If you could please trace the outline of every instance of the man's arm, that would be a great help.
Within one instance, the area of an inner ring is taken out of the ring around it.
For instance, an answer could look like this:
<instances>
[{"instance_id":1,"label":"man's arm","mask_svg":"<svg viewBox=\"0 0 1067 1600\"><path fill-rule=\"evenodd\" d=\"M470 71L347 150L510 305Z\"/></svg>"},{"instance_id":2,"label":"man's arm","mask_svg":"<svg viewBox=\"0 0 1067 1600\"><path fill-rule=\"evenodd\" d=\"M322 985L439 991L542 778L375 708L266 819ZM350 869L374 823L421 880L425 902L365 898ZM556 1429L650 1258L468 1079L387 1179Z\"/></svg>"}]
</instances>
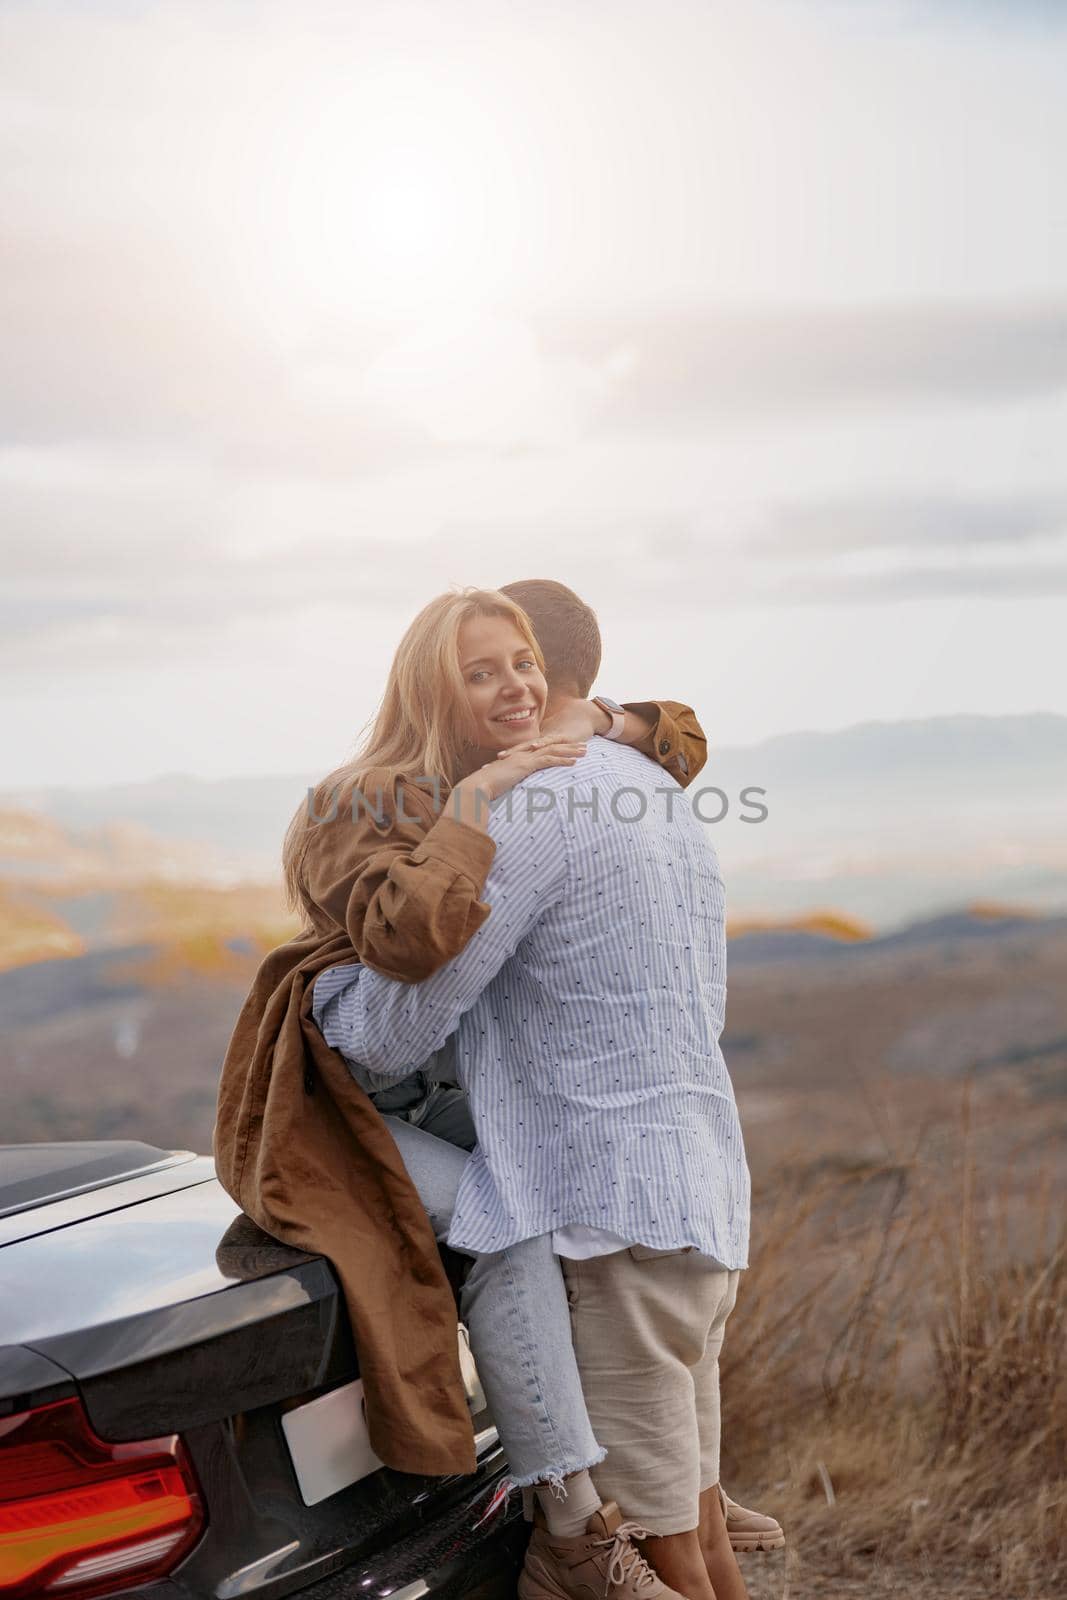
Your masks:
<instances>
[{"instance_id":1,"label":"man's arm","mask_svg":"<svg viewBox=\"0 0 1067 1600\"><path fill-rule=\"evenodd\" d=\"M331 1046L383 1079L399 1080L442 1045L535 923L560 898L566 878L565 841L557 804L563 791L550 784L529 783L512 790L510 816L503 806L495 808L488 827L498 846L484 893L491 914L458 955L435 975L418 985L399 982L365 968L353 968L351 980L323 1007L320 1025Z\"/></svg>"}]
</instances>

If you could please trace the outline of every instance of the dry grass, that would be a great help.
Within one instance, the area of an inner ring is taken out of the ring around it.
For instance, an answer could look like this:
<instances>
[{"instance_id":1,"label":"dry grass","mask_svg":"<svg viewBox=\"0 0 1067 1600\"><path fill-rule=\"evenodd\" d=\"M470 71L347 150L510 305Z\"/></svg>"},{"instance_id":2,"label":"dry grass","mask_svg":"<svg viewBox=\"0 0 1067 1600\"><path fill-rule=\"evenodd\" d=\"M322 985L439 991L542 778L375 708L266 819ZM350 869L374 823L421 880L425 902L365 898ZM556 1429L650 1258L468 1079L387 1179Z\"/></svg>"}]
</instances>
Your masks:
<instances>
[{"instance_id":1,"label":"dry grass","mask_svg":"<svg viewBox=\"0 0 1067 1600\"><path fill-rule=\"evenodd\" d=\"M975 1595L1047 1600L1067 1592L1067 1229L1038 1182L1008 1210L998 1194L984 1194L971 1150L966 1106L957 1179L949 1184L914 1163L790 1183L755 1199L758 1239L723 1355L724 1480L735 1494L780 1513L791 1537L788 1556L746 1566L757 1595Z\"/></svg>"}]
</instances>

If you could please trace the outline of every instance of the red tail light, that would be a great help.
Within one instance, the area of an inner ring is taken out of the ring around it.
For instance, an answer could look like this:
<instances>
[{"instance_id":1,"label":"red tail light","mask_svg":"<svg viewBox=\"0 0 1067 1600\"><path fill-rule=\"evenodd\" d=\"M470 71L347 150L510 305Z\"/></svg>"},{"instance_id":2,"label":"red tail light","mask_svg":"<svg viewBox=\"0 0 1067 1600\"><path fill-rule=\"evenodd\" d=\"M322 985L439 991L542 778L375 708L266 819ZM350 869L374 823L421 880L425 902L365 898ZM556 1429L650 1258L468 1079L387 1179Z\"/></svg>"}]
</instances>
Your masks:
<instances>
[{"instance_id":1,"label":"red tail light","mask_svg":"<svg viewBox=\"0 0 1067 1600\"><path fill-rule=\"evenodd\" d=\"M29 1600L30 1596L72 1600L108 1593L166 1575L195 1543L205 1524L204 1508L192 1466L178 1436L118 1444L107 1443L94 1435L78 1399L70 1399L0 1419L0 1600Z\"/></svg>"}]
</instances>

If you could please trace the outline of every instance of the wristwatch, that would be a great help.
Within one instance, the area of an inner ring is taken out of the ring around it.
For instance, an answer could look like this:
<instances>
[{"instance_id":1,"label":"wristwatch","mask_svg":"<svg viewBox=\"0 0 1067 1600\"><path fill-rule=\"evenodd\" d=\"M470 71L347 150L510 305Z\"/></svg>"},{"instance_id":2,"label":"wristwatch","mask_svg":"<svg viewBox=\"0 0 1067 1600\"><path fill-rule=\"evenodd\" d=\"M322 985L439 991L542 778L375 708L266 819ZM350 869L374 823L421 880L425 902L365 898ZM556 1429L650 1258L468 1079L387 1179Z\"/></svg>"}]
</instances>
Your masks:
<instances>
[{"instance_id":1,"label":"wristwatch","mask_svg":"<svg viewBox=\"0 0 1067 1600\"><path fill-rule=\"evenodd\" d=\"M625 710L617 701L603 695L597 695L592 697L594 703L607 713L611 719L610 727L600 736L610 740L621 740L625 726Z\"/></svg>"}]
</instances>

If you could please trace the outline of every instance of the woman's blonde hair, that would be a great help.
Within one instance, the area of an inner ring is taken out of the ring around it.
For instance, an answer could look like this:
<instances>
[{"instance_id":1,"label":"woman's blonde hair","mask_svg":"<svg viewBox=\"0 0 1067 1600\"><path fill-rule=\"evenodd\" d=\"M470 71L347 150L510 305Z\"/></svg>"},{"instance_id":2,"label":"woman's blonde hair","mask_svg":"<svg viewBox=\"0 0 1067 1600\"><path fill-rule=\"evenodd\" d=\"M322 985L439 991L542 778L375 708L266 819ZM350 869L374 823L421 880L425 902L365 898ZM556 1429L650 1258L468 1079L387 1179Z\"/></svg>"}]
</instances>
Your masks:
<instances>
[{"instance_id":1,"label":"woman's blonde hair","mask_svg":"<svg viewBox=\"0 0 1067 1600\"><path fill-rule=\"evenodd\" d=\"M392 662L379 710L355 756L325 777L292 818L283 845L283 874L287 904L294 910L307 909L301 869L307 839L323 817L350 805L354 789L363 789L372 773L378 790L391 793L398 779L431 778L451 787L461 774L472 744L474 731L459 663L459 632L464 622L476 616L502 616L513 622L526 640L539 668L544 671L543 659L528 616L518 604L500 591L468 588L439 595L422 609L404 633Z\"/></svg>"}]
</instances>

